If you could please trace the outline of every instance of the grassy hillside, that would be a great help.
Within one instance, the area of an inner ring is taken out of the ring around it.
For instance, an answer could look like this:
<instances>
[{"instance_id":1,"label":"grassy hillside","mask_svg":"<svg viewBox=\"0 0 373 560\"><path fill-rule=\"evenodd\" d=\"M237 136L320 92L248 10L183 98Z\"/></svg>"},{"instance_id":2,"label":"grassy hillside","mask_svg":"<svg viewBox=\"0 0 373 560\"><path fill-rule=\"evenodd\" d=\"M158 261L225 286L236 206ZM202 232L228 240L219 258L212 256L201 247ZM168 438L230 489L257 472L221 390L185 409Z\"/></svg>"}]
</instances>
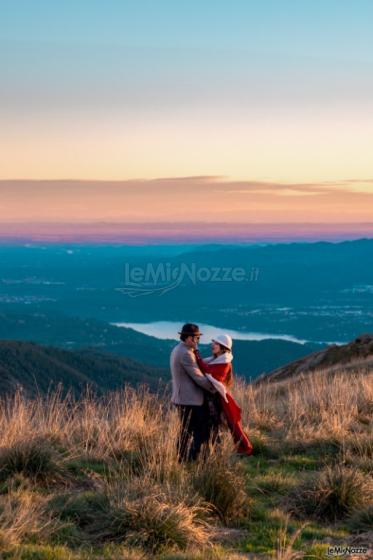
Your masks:
<instances>
[{"instance_id":1,"label":"grassy hillside","mask_svg":"<svg viewBox=\"0 0 373 560\"><path fill-rule=\"evenodd\" d=\"M323 349L286 364L266 374L255 379L255 383L271 381L279 381L294 377L302 374L306 374L313 370L322 368L330 370L334 367L338 370L343 365L344 369L349 371L360 370L371 371L373 364L373 333L366 333L360 335L352 341L343 345L331 345Z\"/></svg>"},{"instance_id":2,"label":"grassy hillside","mask_svg":"<svg viewBox=\"0 0 373 560\"><path fill-rule=\"evenodd\" d=\"M146 383L153 389L157 388L160 378L166 379L169 375L168 371L138 363L130 359L103 353L93 350L83 350L69 351L52 347L46 347L27 342L13 341L0 341L0 394L13 393L20 385L28 395L44 394L61 384L64 390L70 389L77 395L84 391L88 385L98 394L121 387L126 383L134 385Z\"/></svg>"},{"instance_id":3,"label":"grassy hillside","mask_svg":"<svg viewBox=\"0 0 373 560\"><path fill-rule=\"evenodd\" d=\"M234 391L243 409L243 422L254 444L254 455L246 459L233 455L229 434L223 434L223 442L204 459L191 466L178 465L174 443L178 425L175 413L163 395L149 394L145 389L118 391L98 401L88 397L77 402L54 395L29 401L18 394L0 403L0 547L2 558L28 560L139 559L160 558L167 560L237 560L241 558L325 559L328 546L366 545L372 536L373 464L372 430L373 426L373 373L340 371L312 371L308 376L255 386L239 382Z\"/></svg>"}]
</instances>

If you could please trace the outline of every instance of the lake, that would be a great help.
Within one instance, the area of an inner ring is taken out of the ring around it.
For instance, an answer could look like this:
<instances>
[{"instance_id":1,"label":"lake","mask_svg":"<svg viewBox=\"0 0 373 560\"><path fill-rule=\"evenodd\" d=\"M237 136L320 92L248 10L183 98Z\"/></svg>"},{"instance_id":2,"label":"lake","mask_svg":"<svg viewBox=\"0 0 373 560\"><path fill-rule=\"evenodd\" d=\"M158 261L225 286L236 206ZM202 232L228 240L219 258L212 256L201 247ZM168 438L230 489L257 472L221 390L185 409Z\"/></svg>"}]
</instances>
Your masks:
<instances>
[{"instance_id":1,"label":"lake","mask_svg":"<svg viewBox=\"0 0 373 560\"><path fill-rule=\"evenodd\" d=\"M240 331L218 327L211 325L199 323L200 330L204 334L201 338L201 344L208 344L212 338L222 333L229 334L233 339L237 340L260 341L266 339L276 339L289 341L304 344L307 340L300 339L290 335L278 335L266 333ZM183 323L168 321L158 321L146 323L131 323L125 322L111 323L116 326L130 328L144 334L155 337L159 339L170 339L174 340L179 338L178 333L181 329Z\"/></svg>"}]
</instances>

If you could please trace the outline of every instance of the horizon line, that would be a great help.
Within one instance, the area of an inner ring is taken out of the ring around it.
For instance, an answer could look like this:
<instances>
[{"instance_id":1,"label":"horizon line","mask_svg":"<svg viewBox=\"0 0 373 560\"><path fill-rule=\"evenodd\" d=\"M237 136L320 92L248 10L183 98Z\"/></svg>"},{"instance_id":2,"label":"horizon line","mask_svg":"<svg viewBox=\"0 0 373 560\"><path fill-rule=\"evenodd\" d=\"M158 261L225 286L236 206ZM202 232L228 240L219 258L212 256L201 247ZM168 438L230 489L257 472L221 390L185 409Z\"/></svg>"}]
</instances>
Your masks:
<instances>
[{"instance_id":1,"label":"horizon line","mask_svg":"<svg viewBox=\"0 0 373 560\"><path fill-rule=\"evenodd\" d=\"M172 175L136 176L116 178L78 177L68 177L64 176L51 178L33 177L0 177L0 183L6 181L15 182L19 181L42 182L55 182L59 181L84 182L118 182L143 181L147 182L163 180L214 180L225 180L235 182L247 181L248 182L262 183L291 184L298 185L302 180L302 184L311 184L318 183L322 184L360 182L373 182L373 178L359 178L353 177L349 178L343 177L331 179L306 181L306 179L300 180L285 180L265 178L251 177L222 174L192 174L188 175Z\"/></svg>"},{"instance_id":2,"label":"horizon line","mask_svg":"<svg viewBox=\"0 0 373 560\"><path fill-rule=\"evenodd\" d=\"M262 222L254 223L200 222L91 222L42 222L0 222L0 244L16 243L68 243L79 244L84 243L146 245L163 244L197 244L268 243L333 241L338 242L362 239L373 239L373 222L338 223L318 222Z\"/></svg>"}]
</instances>

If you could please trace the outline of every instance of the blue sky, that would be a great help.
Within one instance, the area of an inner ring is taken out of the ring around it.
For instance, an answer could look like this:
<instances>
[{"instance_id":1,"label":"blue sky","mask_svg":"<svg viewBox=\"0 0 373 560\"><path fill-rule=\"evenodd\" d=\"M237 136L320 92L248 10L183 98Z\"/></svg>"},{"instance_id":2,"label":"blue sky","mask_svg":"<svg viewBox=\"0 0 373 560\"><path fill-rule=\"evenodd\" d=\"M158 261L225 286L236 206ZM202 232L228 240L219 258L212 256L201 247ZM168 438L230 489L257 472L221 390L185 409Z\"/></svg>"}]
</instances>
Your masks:
<instances>
[{"instance_id":1,"label":"blue sky","mask_svg":"<svg viewBox=\"0 0 373 560\"><path fill-rule=\"evenodd\" d=\"M333 180L371 177L369 140L373 131L373 42L371 30L373 2L366 0L288 0L185 1L67 0L59 2L43 0L0 0L0 70L3 82L0 92L0 118L3 124L0 134L0 158L2 178L16 177L129 179L190 175L221 175L243 179L291 181Z\"/></svg>"},{"instance_id":2,"label":"blue sky","mask_svg":"<svg viewBox=\"0 0 373 560\"><path fill-rule=\"evenodd\" d=\"M157 48L185 48L188 52L191 47L217 51L241 49L259 52L282 52L292 56L300 55L328 57L341 60L356 60L372 62L371 24L373 13L373 6L371 0L234 0L230 2L220 0L190 1L150 0L110 0L106 2L99 0L65 0L61 3L45 0L1 0L1 39L24 42L58 42L77 45L87 44L98 45L102 43Z\"/></svg>"}]
</instances>

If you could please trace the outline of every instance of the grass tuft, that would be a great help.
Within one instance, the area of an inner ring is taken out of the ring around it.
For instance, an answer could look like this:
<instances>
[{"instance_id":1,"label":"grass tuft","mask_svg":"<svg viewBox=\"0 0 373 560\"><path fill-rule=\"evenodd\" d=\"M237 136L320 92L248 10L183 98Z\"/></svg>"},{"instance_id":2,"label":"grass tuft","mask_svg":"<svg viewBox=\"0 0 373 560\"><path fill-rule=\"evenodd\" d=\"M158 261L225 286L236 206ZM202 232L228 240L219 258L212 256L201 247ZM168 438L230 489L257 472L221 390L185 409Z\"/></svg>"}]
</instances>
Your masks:
<instances>
[{"instance_id":1,"label":"grass tuft","mask_svg":"<svg viewBox=\"0 0 373 560\"><path fill-rule=\"evenodd\" d=\"M238 520L249 513L251 502L246 491L246 482L245 469L244 465L236 458L232 454L229 446L225 445L215 450L215 452L199 463L191 474L192 484L196 492L207 502L212 505L214 510L224 523L231 523Z\"/></svg>"},{"instance_id":2,"label":"grass tuft","mask_svg":"<svg viewBox=\"0 0 373 560\"><path fill-rule=\"evenodd\" d=\"M372 484L370 478L357 469L346 467L342 465L329 465L321 471L312 475L309 479L299 486L295 487L290 495L290 510L296 515L304 516L308 515L323 520L327 520L334 521L344 517L356 509L363 507L372 499Z\"/></svg>"},{"instance_id":3,"label":"grass tuft","mask_svg":"<svg viewBox=\"0 0 373 560\"><path fill-rule=\"evenodd\" d=\"M0 481L5 481L12 476L20 474L35 481L54 482L62 477L63 470L60 464L58 463L56 454L53 449L47 442L40 438L35 438L28 440L22 440L16 441L9 447L0 450Z\"/></svg>"}]
</instances>

